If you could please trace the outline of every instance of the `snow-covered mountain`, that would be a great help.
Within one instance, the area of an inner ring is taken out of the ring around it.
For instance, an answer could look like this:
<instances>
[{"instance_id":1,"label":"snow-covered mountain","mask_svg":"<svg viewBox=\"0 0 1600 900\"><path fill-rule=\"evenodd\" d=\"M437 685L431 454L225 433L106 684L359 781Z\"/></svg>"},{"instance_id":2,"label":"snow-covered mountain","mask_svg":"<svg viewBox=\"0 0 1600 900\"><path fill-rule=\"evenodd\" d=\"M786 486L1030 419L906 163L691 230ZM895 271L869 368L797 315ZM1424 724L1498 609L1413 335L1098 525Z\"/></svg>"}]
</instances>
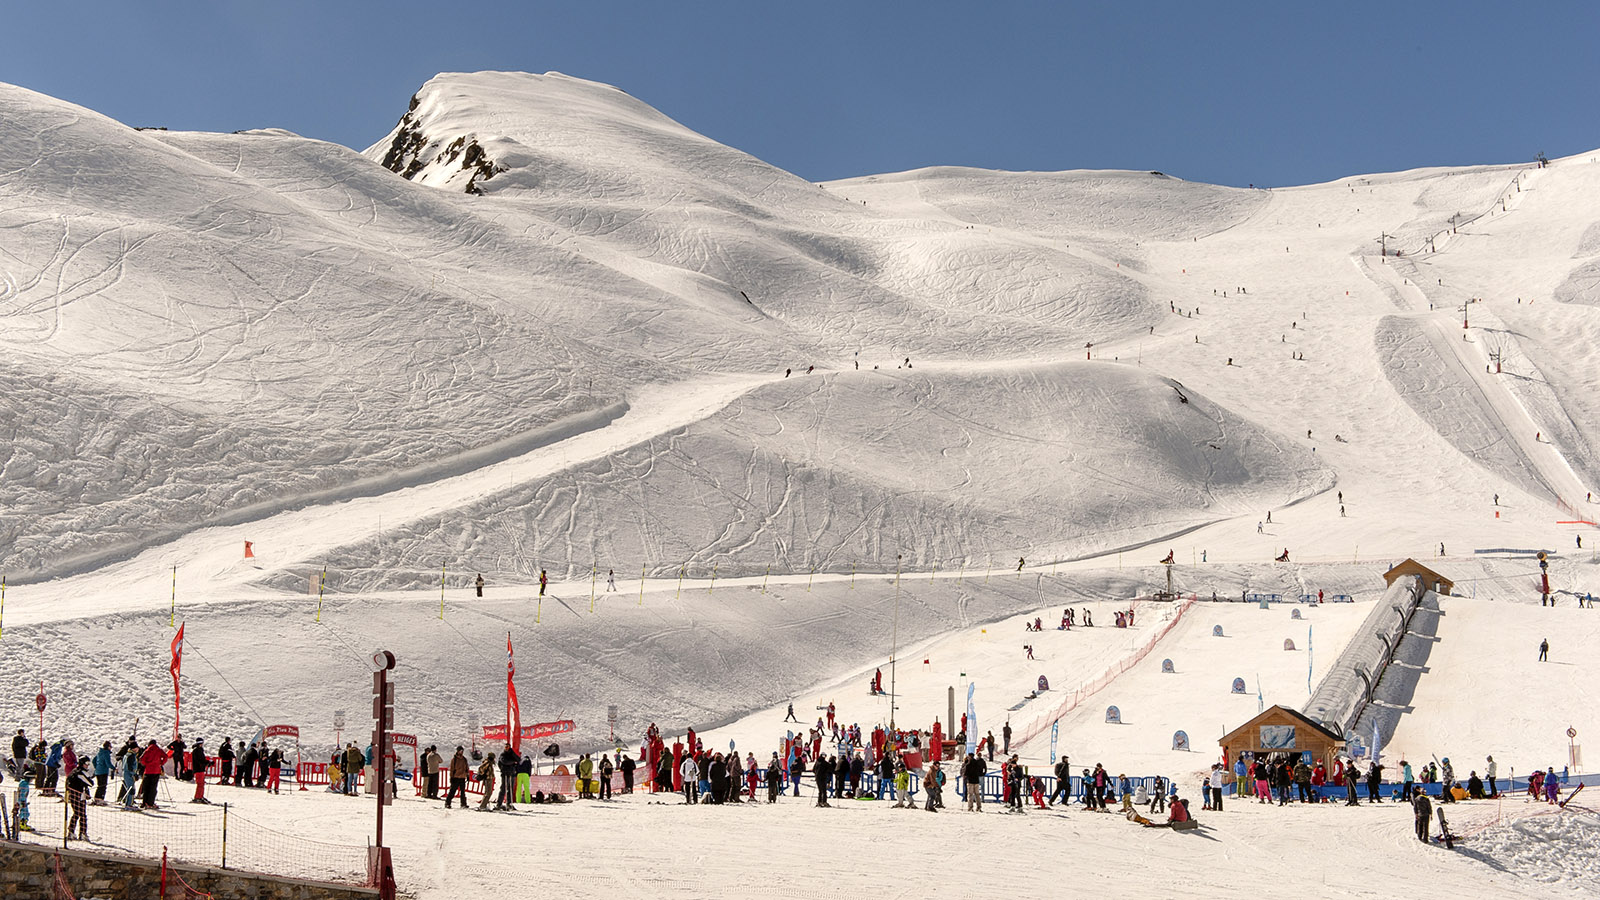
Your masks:
<instances>
[{"instance_id":1,"label":"snow-covered mountain","mask_svg":"<svg viewBox=\"0 0 1600 900\"><path fill-rule=\"evenodd\" d=\"M503 703L504 637L517 643L527 718L576 717L580 747L608 736L597 709L621 703L620 731L720 725L748 740L747 719L798 695L817 701L909 646L932 648L916 713L940 709L942 667L982 672L989 709L1017 701L1040 673L1069 688L1126 655L1133 639L1112 631L1040 637L1047 671L988 630L1066 604L1111 604L1174 579L1186 593L1353 593L1357 606L1326 615L1319 640L1340 644L1383 589L1377 574L1402 555L1433 559L1475 597L1460 619L1483 623L1531 598L1527 560L1467 561L1473 550L1551 548L1560 591L1600 588L1587 540L1599 471L1600 165L1587 153L1540 168L1512 165L1416 170L1264 192L1195 184L1156 172L1012 173L943 167L815 185L692 131L614 88L562 75L442 74L419 89L393 132L362 153L273 130L224 135L140 131L30 90L0 85L0 556L7 582L0 684L53 683L56 714L96 733L165 710L170 624L188 618L194 726L239 732L267 718L322 722L364 690L363 652L381 642L405 660L405 727L447 741ZM1096 732L1088 706L1063 719L1064 740L1187 772L1163 742L1178 727L1201 736L1257 698L1212 700L1217 685L1136 670L1111 683L1143 717L1115 737ZM1318 643L1322 670L1282 654L1283 622L1221 613L1238 643L1212 644L1206 620L1185 621L1159 648L1214 679L1250 665L1266 698L1296 704L1339 648ZM1421 745L1433 736L1542 754L1557 720L1597 728L1583 661L1543 684L1566 697L1487 737L1434 717L1446 702L1401 716L1393 733ZM1444 641L1429 666L1481 672L1482 646L1461 657ZM31 690L0 693L0 719L31 716ZM491 587L481 604L466 586L481 572ZM1562 618L1565 633L1587 641L1583 620Z\"/></svg>"}]
</instances>

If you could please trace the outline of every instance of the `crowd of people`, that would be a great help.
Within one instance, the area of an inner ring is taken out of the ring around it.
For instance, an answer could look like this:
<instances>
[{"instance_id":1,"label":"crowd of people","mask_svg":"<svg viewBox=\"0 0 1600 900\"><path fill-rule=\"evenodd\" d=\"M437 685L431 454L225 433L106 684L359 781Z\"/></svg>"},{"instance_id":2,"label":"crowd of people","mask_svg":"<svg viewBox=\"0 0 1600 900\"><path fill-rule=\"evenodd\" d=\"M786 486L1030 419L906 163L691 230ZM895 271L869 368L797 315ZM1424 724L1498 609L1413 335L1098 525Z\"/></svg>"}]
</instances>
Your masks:
<instances>
[{"instance_id":1,"label":"crowd of people","mask_svg":"<svg viewBox=\"0 0 1600 900\"><path fill-rule=\"evenodd\" d=\"M617 792L679 793L686 804L776 803L786 794L799 798L803 786L813 790L815 806L826 807L841 799L892 800L895 808L916 809L943 811L947 781L958 779L968 812L983 812L986 779L997 773L999 800L1008 813L1078 804L1088 811L1110 812L1114 806L1131 821L1144 826L1196 827L1188 806L1170 780L1113 775L1102 765L1082 769L1075 784L1069 759L1063 757L1053 765L1053 779L1033 774L1011 747L1011 724L1003 725L1003 746L989 731L968 750L966 715L957 734L947 738L938 719L928 731L844 725L831 702L812 728L788 734L763 762L754 752L714 751L692 730L668 747L656 724L648 727L637 760L620 746L613 753L581 754L568 778L579 799L608 800ZM225 736L212 757L202 740L141 743L131 736L117 748L108 739L91 752L80 752L72 739L32 742L20 728L12 740L10 774L18 781L14 821L27 831L29 790L68 804L67 836L87 840L87 807L116 803L127 809L157 809L157 788L164 773L194 785L193 803L207 803L207 779L280 793L284 753L263 741L235 742ZM1359 806L1363 785L1367 803L1411 803L1422 818L1431 810L1430 792L1442 803L1500 796L1498 763L1486 756L1482 777L1475 768L1460 782L1449 757L1416 768L1401 758L1387 799L1384 795L1385 764L1338 757L1328 765L1288 752L1242 755L1228 763L1216 763L1200 780L1204 811L1221 811L1231 784L1234 800L1262 804L1337 802ZM479 793L478 810L514 811L519 803L571 802L567 794L533 789L535 758L509 746L483 753L459 745L447 762L434 744L420 753L414 775L420 796L436 801L445 786L444 807L467 808L469 784ZM372 772L372 753L351 742L334 750L327 764L328 791L352 795L361 793L360 772ZM1534 773L1527 790L1534 799L1558 803L1561 778L1553 768ZM114 802L106 799L113 784L118 785ZM1163 813L1168 817L1157 823L1146 816ZM553 744L544 755L558 755Z\"/></svg>"},{"instance_id":2,"label":"crowd of people","mask_svg":"<svg viewBox=\"0 0 1600 900\"><path fill-rule=\"evenodd\" d=\"M159 808L157 795L162 777L169 767L178 780L194 784L192 803L210 804L205 792L212 765L217 764L219 782L279 793L283 750L268 747L264 741L235 746L227 736L212 757L200 739L190 744L178 735L164 747L153 738L141 745L132 735L116 748L108 739L92 752L80 752L72 739L64 738L51 743L42 740L30 742L24 729L18 729L12 739L8 774L17 781L14 818L20 830L29 830L30 793L60 799L69 806L67 836L88 840L88 807L116 804L127 810ZM112 784L118 785L114 802L106 800Z\"/></svg>"}]
</instances>

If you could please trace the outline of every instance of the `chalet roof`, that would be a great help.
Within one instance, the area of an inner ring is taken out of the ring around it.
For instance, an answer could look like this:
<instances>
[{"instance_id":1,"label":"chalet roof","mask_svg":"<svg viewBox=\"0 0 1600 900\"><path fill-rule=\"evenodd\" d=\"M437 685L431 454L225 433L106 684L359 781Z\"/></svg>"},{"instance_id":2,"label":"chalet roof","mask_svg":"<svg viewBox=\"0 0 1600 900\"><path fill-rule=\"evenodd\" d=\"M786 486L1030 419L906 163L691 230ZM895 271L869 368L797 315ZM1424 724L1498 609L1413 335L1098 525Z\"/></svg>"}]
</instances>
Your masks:
<instances>
[{"instance_id":1,"label":"chalet roof","mask_svg":"<svg viewBox=\"0 0 1600 900\"><path fill-rule=\"evenodd\" d=\"M1384 575L1386 583L1392 584L1395 578L1408 574L1416 574L1421 576L1430 584L1434 582L1442 582L1453 587L1453 580L1431 569L1412 558L1407 558L1390 568Z\"/></svg>"},{"instance_id":2,"label":"chalet roof","mask_svg":"<svg viewBox=\"0 0 1600 900\"><path fill-rule=\"evenodd\" d=\"M1312 719L1294 709L1277 705L1273 705L1223 737L1219 743L1228 743L1238 735L1244 734L1262 722L1278 714L1285 714L1335 742L1343 742L1344 738Z\"/></svg>"}]
</instances>

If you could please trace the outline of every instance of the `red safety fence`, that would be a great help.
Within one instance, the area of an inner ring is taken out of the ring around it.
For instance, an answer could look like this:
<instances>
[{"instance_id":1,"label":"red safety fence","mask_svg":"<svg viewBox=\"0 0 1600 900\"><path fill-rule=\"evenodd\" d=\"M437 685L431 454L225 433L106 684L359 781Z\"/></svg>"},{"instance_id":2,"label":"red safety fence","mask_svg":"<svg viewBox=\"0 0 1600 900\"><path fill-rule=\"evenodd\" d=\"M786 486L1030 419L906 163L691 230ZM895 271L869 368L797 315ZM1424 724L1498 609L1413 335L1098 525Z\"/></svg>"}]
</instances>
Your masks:
<instances>
[{"instance_id":1,"label":"red safety fence","mask_svg":"<svg viewBox=\"0 0 1600 900\"><path fill-rule=\"evenodd\" d=\"M1191 596L1180 601L1170 619L1158 629L1136 650L1110 666L1096 678L1083 684L1068 694L1054 711L1037 717L1022 728L1020 739L1013 740L1013 746L1024 744L1043 733L1055 722L1102 690L1123 673L1144 660L1154 648L1180 622L1184 615L1197 601Z\"/></svg>"}]
</instances>

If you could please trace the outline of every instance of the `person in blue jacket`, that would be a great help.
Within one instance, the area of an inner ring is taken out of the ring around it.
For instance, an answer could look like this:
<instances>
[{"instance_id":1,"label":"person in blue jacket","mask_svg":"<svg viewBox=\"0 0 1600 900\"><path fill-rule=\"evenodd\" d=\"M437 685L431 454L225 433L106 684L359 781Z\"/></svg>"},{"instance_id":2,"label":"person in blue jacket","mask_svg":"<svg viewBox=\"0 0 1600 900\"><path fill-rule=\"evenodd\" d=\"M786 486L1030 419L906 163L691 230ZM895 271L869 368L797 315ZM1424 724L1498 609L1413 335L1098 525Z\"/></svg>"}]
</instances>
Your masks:
<instances>
[{"instance_id":1,"label":"person in blue jacket","mask_svg":"<svg viewBox=\"0 0 1600 900\"><path fill-rule=\"evenodd\" d=\"M51 745L46 763L46 774L44 783L40 787L40 794L47 796L58 796L55 789L63 756L63 741L57 741Z\"/></svg>"},{"instance_id":2,"label":"person in blue jacket","mask_svg":"<svg viewBox=\"0 0 1600 900\"><path fill-rule=\"evenodd\" d=\"M104 742L93 758L93 770L95 781L95 795L92 805L104 807L108 781L112 768L112 751L110 740Z\"/></svg>"}]
</instances>

